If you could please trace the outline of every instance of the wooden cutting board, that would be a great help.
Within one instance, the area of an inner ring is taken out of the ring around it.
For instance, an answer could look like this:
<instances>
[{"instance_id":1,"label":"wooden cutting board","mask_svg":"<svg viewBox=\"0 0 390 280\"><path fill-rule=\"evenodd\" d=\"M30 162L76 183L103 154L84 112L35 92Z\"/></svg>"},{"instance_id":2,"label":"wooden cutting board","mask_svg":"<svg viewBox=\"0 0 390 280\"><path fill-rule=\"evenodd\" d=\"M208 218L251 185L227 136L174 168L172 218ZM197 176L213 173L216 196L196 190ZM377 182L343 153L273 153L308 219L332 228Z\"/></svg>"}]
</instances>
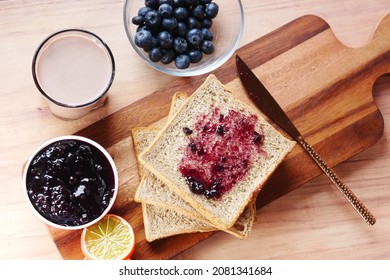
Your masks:
<instances>
[{"instance_id":1,"label":"wooden cutting board","mask_svg":"<svg viewBox=\"0 0 390 280\"><path fill-rule=\"evenodd\" d=\"M390 72L390 15L384 18L379 25L374 36L369 44L359 49L347 48L338 41L327 23L318 17L309 15L302 17L241 48L237 52L263 82L284 109L307 140L330 166L334 166L374 144L383 134L384 122L372 96L372 87L378 77ZM132 259L168 259L209 237L212 233L185 234L168 238L151 243L145 241L141 209L141 205L133 201L135 191L139 181L131 136L131 128L139 126L145 126L158 122L162 122L168 113L173 92L180 91L190 94L205 81L206 75L188 78L179 78L164 88L76 133L93 139L107 148L117 165L120 179L119 194L112 212L124 217L133 225L136 236L136 249ZM297 145L275 172L260 193L257 204L261 207L321 174L320 170L303 150ZM49 227L50 232L60 252L65 259L83 259L80 244L81 231L64 231ZM229 61L213 73L234 92L235 97L253 106L245 94L236 72L234 55Z\"/></svg>"}]
</instances>

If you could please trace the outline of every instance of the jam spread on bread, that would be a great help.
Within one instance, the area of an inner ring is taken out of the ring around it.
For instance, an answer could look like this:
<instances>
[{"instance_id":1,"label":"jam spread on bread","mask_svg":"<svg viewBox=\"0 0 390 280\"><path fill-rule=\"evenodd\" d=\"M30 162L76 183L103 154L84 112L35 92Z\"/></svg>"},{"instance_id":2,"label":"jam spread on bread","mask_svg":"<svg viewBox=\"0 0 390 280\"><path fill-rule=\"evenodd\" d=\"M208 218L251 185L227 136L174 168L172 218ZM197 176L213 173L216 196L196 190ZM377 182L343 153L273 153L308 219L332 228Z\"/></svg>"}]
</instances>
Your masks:
<instances>
[{"instance_id":1,"label":"jam spread on bread","mask_svg":"<svg viewBox=\"0 0 390 280\"><path fill-rule=\"evenodd\" d=\"M264 140L264 136L261 131L255 131L255 125L259 118L255 115L245 115L235 110L231 110L226 114L221 114L219 108L213 108L212 113L208 115L201 115L193 127L183 127L183 132L188 138L188 144L185 148L184 155L179 165L179 169L181 173L185 178L190 189L193 193L203 195L208 199L220 199L224 193L232 189L233 186L245 177L251 167L253 156L259 153L265 153L262 149Z\"/></svg>"}]
</instances>

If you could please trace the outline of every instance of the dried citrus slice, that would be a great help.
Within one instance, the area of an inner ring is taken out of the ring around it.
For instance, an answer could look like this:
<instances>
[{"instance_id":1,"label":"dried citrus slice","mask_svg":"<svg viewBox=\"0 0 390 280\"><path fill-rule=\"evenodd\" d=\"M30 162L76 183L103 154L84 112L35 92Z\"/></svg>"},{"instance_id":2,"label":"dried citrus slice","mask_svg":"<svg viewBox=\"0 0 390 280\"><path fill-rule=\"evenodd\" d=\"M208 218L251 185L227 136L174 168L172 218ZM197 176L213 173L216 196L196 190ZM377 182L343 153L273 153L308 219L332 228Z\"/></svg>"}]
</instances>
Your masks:
<instances>
[{"instance_id":1,"label":"dried citrus slice","mask_svg":"<svg viewBox=\"0 0 390 280\"><path fill-rule=\"evenodd\" d=\"M86 259L110 260L111 259L129 259L134 251L135 245L135 241L133 229L129 223L121 217L113 214L107 214L98 222L86 228L84 228L81 237L81 247Z\"/></svg>"}]
</instances>

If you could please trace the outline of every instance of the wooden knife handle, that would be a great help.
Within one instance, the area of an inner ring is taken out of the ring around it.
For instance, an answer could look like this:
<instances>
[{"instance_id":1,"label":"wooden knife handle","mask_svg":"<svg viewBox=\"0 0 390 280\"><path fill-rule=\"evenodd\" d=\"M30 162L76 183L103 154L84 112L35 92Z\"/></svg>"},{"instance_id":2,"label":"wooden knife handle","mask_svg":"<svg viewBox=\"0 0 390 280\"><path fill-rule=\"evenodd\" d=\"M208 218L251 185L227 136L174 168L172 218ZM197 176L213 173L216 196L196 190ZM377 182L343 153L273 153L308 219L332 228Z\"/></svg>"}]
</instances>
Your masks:
<instances>
[{"instance_id":1,"label":"wooden knife handle","mask_svg":"<svg viewBox=\"0 0 390 280\"><path fill-rule=\"evenodd\" d=\"M321 158L310 145L304 140L301 135L298 139L299 144L305 149L312 158L338 189L350 203L365 221L370 225L374 225L376 221L375 217L370 212L351 190L348 186L346 186L336 174Z\"/></svg>"}]
</instances>

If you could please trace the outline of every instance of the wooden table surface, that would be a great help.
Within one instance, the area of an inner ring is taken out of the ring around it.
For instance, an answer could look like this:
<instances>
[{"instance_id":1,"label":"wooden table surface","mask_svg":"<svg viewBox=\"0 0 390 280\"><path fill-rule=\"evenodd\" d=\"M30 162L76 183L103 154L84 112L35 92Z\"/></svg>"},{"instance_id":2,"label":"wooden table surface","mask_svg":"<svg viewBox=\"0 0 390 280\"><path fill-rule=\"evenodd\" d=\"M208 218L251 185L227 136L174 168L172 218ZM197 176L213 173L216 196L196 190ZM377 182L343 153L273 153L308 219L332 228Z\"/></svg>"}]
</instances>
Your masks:
<instances>
[{"instance_id":1,"label":"wooden table surface","mask_svg":"<svg viewBox=\"0 0 390 280\"><path fill-rule=\"evenodd\" d=\"M122 18L123 1L104 0L76 1L32 1L10 0L0 2L0 120L0 220L0 259L62 259L46 227L31 211L25 200L21 175L23 164L37 146L46 140L59 135L71 134L140 99L178 78L165 75L149 68L137 55L130 45L125 34ZM390 259L390 145L388 141L390 134L390 77L381 77L373 88L373 93L385 121L385 131L381 140L366 150L336 167L336 171L375 215L378 223L373 227L367 226L342 197L325 176L321 176L258 210L256 223L248 239L242 241L220 232L174 258L179 259ZM98 34L111 48L116 60L116 76L106 105L76 121L64 121L53 116L35 88L31 74L31 60L37 45L48 35L55 31L66 28L83 28ZM368 42L381 18L390 12L390 0L286 0L242 0L245 13L245 28L240 47L303 15L311 14L319 15L330 24L340 41L351 47L359 47Z\"/></svg>"}]
</instances>

